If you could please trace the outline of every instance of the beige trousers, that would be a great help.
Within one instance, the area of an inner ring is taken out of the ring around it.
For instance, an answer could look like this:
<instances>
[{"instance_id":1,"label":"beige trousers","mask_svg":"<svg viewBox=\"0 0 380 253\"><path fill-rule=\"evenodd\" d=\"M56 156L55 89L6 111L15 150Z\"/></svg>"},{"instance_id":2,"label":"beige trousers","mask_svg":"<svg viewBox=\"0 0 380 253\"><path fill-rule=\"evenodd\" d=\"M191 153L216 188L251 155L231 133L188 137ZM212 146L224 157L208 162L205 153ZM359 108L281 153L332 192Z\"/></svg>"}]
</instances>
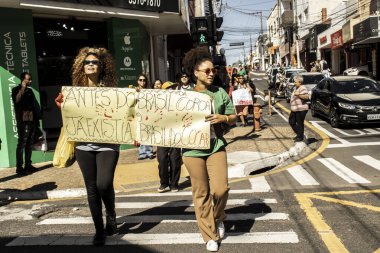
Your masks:
<instances>
[{"instance_id":1,"label":"beige trousers","mask_svg":"<svg viewBox=\"0 0 380 253\"><path fill-rule=\"evenodd\" d=\"M227 202L229 189L228 182L227 158L225 150L223 150L206 157L183 157L183 161L190 175L192 187L192 194L194 205L197 222L202 236L205 242L212 240L219 240L219 236L216 229L216 223L225 220L226 215L224 210Z\"/></svg>"}]
</instances>

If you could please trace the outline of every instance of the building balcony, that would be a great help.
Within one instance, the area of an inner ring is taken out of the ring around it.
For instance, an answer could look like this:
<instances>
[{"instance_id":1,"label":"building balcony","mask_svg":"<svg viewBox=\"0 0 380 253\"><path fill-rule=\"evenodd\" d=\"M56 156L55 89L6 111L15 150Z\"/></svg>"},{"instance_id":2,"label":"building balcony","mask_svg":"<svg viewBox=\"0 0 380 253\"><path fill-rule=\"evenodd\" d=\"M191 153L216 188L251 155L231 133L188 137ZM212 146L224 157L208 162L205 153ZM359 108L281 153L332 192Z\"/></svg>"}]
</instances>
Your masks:
<instances>
[{"instance_id":1,"label":"building balcony","mask_svg":"<svg viewBox=\"0 0 380 253\"><path fill-rule=\"evenodd\" d=\"M286 27L293 26L294 20L294 14L293 10L286 10L282 13L281 18L281 22L282 20L281 25L282 27Z\"/></svg>"}]
</instances>

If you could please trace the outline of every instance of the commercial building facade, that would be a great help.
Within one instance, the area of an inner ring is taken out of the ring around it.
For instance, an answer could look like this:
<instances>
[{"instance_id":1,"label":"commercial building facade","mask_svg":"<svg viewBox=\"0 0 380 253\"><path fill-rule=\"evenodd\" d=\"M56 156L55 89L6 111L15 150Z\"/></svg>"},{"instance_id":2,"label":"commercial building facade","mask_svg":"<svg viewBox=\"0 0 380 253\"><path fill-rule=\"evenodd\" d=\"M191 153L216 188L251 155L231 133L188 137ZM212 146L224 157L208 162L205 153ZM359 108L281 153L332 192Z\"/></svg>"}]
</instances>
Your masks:
<instances>
[{"instance_id":1,"label":"commercial building facade","mask_svg":"<svg viewBox=\"0 0 380 253\"><path fill-rule=\"evenodd\" d=\"M3 106L0 110L0 136L2 143L0 153L0 167L10 167L15 165L14 153L17 141L17 132L13 106L10 95L11 89L20 83L18 76L25 71L30 72L33 77L33 88L37 97L41 101L44 117L42 125L50 139L49 150L54 148L61 124L61 117L59 111L54 104L54 99L63 85L71 85L70 76L72 62L79 49L85 46L108 48L114 57L116 62L117 74L120 88L135 85L139 74L144 73L150 78L152 83L155 79L174 80L175 74L181 70L181 59L186 51L192 47L189 19L193 12L194 1L180 0L165 0L143 1L125 1L115 0L103 1L81 0L77 1L65 0L48 1L40 0L2 0L0 4L0 79L1 85L0 102ZM33 152L33 161L38 162L51 160L52 153Z\"/></svg>"}]
</instances>

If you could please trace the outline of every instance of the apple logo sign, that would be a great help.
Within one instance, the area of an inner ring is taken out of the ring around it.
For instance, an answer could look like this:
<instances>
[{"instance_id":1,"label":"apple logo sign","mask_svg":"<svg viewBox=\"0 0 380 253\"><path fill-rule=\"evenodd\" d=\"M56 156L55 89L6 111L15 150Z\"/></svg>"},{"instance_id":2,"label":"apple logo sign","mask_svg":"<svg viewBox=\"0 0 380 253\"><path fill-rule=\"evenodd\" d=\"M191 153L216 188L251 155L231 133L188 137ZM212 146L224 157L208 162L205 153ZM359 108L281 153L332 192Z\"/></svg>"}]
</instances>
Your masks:
<instances>
[{"instance_id":1,"label":"apple logo sign","mask_svg":"<svg viewBox=\"0 0 380 253\"><path fill-rule=\"evenodd\" d=\"M130 67L132 63L131 58L129 57L125 57L124 60L124 64L126 67Z\"/></svg>"},{"instance_id":2,"label":"apple logo sign","mask_svg":"<svg viewBox=\"0 0 380 253\"><path fill-rule=\"evenodd\" d=\"M124 36L124 42L126 45L130 45L131 43L130 39L130 35L128 34Z\"/></svg>"}]
</instances>

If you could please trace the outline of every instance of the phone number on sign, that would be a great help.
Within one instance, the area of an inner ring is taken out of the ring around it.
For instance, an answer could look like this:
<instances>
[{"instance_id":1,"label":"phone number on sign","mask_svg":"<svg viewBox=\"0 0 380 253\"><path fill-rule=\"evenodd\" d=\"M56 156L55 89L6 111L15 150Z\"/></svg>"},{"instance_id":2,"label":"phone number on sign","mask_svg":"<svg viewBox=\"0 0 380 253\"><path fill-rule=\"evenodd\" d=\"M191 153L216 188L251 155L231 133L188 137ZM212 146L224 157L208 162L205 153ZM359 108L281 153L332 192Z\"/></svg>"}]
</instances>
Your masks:
<instances>
[{"instance_id":1,"label":"phone number on sign","mask_svg":"<svg viewBox=\"0 0 380 253\"><path fill-rule=\"evenodd\" d=\"M148 6L156 7L160 7L161 3L161 0L129 0L129 4L145 5Z\"/></svg>"}]
</instances>

